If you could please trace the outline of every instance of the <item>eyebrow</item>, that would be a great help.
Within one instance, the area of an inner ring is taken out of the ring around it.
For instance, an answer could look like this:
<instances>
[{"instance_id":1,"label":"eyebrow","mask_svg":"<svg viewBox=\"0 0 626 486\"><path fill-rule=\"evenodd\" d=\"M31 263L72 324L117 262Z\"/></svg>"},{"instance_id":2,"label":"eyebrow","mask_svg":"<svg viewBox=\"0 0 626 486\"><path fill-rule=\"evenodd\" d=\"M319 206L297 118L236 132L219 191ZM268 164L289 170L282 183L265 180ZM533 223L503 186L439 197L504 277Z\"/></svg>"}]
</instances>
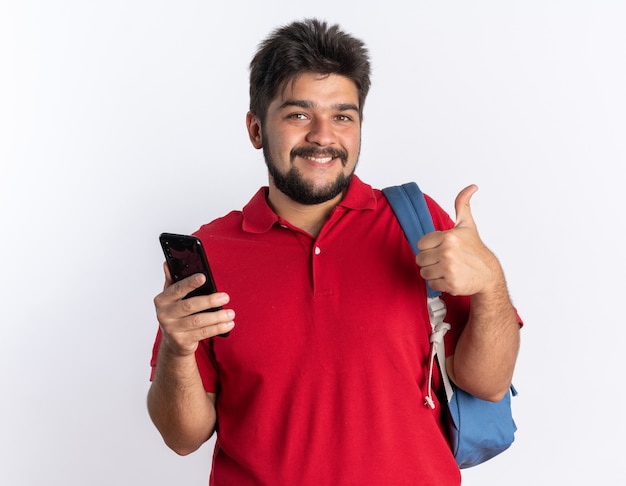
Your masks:
<instances>
[{"instance_id":1,"label":"eyebrow","mask_svg":"<svg viewBox=\"0 0 626 486\"><path fill-rule=\"evenodd\" d=\"M292 100L288 99L281 104L280 109L283 109L287 107L298 107L308 109L313 109L315 106L315 104L309 101L303 100ZM359 112L358 106L354 104L350 103L337 103L339 104L332 105L331 108L337 111L354 111Z\"/></svg>"}]
</instances>

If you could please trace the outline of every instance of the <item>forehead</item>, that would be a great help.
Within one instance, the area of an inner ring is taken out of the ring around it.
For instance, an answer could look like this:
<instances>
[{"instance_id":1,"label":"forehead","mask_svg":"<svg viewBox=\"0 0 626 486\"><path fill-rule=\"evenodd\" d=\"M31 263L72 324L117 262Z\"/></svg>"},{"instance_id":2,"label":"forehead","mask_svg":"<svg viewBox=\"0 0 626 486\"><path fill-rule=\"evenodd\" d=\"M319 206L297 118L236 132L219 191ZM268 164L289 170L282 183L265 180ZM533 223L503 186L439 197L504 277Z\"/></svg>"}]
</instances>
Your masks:
<instances>
[{"instance_id":1,"label":"forehead","mask_svg":"<svg viewBox=\"0 0 626 486\"><path fill-rule=\"evenodd\" d=\"M353 105L358 109L358 103L359 99L357 86L352 80L344 76L335 74L303 73L286 81L271 104L280 105L288 101L304 101L317 106L333 105Z\"/></svg>"}]
</instances>

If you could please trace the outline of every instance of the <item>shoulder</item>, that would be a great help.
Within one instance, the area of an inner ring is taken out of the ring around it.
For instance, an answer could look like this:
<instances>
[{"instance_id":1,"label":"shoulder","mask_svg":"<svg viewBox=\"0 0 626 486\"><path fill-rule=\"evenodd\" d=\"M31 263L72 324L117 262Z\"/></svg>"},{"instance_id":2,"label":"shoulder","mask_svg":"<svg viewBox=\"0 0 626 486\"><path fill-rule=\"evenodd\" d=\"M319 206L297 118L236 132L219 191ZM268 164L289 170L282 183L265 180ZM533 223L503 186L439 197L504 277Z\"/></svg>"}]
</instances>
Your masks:
<instances>
[{"instance_id":1,"label":"shoulder","mask_svg":"<svg viewBox=\"0 0 626 486\"><path fill-rule=\"evenodd\" d=\"M234 210L223 216L203 225L194 233L201 238L221 236L229 237L242 232L262 232L267 230L276 220L276 216L269 207L266 200L267 191L267 187L261 187L241 210Z\"/></svg>"},{"instance_id":2,"label":"shoulder","mask_svg":"<svg viewBox=\"0 0 626 486\"><path fill-rule=\"evenodd\" d=\"M430 196L419 189L419 190L423 195L433 222L435 229L441 231L450 229L454 227L454 223L446 211ZM385 196L384 189L375 189L374 191L377 201L377 206L383 210L390 209L390 205Z\"/></svg>"},{"instance_id":3,"label":"shoulder","mask_svg":"<svg viewBox=\"0 0 626 486\"><path fill-rule=\"evenodd\" d=\"M234 210L224 216L217 218L212 221L201 226L194 234L202 239L206 237L215 237L213 236L228 234L233 232L240 231L244 214L239 210Z\"/></svg>"}]
</instances>

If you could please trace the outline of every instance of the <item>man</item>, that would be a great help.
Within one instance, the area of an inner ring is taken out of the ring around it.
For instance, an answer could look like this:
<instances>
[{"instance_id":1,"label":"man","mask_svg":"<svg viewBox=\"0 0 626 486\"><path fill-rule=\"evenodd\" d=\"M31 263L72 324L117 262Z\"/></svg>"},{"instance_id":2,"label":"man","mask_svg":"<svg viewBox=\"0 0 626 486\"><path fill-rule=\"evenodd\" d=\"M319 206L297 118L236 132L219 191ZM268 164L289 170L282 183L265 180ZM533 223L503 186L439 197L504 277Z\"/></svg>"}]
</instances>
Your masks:
<instances>
[{"instance_id":1,"label":"man","mask_svg":"<svg viewBox=\"0 0 626 486\"><path fill-rule=\"evenodd\" d=\"M482 399L499 400L509 389L519 344L519 325L498 260L478 237L469 204L476 187L470 185L457 196L455 224L431 198L427 198L437 231L419 240L420 255L415 258L383 194L353 176L359 154L363 106L370 84L368 54L363 42L322 21L306 20L277 29L260 46L251 63L250 108L246 121L252 146L263 150L269 174L269 186L261 189L244 208L201 227L196 233L203 241L220 293L183 300L186 294L204 283L200 274L173 284L166 268L166 289L154 299L160 328L154 348L152 384L148 396L149 413L168 446L181 455L191 453L217 432L210 482L216 485L383 485L458 485L461 477L441 427L439 403L432 409L423 405L427 387L430 324L426 307L425 280L444 294L452 329L446 336L448 371L457 385ZM221 305L218 312L197 313ZM215 337L231 330L229 337Z\"/></svg>"}]
</instances>

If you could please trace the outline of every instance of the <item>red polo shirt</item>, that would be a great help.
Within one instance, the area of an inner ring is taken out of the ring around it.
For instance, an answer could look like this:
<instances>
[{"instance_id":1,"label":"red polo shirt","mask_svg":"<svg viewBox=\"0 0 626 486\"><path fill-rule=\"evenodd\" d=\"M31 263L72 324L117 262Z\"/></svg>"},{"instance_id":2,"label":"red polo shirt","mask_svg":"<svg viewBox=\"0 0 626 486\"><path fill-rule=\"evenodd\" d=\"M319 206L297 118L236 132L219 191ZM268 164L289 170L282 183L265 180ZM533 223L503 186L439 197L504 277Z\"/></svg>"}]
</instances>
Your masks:
<instances>
[{"instance_id":1,"label":"red polo shirt","mask_svg":"<svg viewBox=\"0 0 626 486\"><path fill-rule=\"evenodd\" d=\"M426 305L425 286L401 229L383 194L354 177L343 201L336 207L316 238L280 219L266 203L267 188L262 188L244 208L201 227L196 234L203 240L218 288L230 294L237 325L228 337L204 341L195 354L206 391L217 393L218 433L210 484L221 485L436 485L460 485L460 473L441 429L438 404L434 411L425 406L430 326ZM452 350L468 314L468 299L447 297L448 321L455 327L447 336L447 350ZM427 197L436 229L450 229L454 224L440 207Z\"/></svg>"}]
</instances>

